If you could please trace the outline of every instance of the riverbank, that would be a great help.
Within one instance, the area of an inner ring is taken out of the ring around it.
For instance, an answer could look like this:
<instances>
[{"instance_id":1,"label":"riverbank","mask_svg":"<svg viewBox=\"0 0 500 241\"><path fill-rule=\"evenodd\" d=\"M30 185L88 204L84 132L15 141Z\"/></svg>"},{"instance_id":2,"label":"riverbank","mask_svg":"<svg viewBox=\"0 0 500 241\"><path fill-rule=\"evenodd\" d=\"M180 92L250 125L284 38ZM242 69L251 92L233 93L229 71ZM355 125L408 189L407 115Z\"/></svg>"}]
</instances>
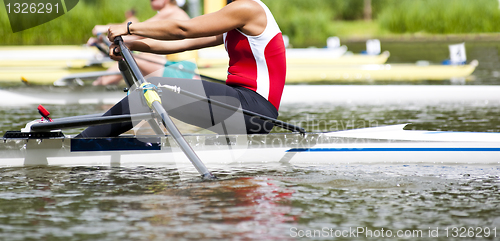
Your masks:
<instances>
[{"instance_id":1,"label":"riverbank","mask_svg":"<svg viewBox=\"0 0 500 241\"><path fill-rule=\"evenodd\" d=\"M393 42L468 42L472 41L481 42L491 42L500 41L500 33L485 33L463 34L431 34L423 32L415 33L406 33L404 34L392 33L380 27L380 25L375 21L365 22L367 21L336 21L332 23L332 29L341 40L342 44L364 42L369 39L379 39L382 43Z\"/></svg>"}]
</instances>

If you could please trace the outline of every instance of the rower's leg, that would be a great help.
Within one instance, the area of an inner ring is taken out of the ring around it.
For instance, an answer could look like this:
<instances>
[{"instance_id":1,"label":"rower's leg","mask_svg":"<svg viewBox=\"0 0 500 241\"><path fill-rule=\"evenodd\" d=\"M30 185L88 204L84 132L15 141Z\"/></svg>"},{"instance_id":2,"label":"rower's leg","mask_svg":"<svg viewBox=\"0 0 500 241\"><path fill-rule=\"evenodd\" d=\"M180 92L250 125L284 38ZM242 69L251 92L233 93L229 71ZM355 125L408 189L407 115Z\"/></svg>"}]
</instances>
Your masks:
<instances>
[{"instance_id":1,"label":"rower's leg","mask_svg":"<svg viewBox=\"0 0 500 241\"><path fill-rule=\"evenodd\" d=\"M162 104L170 115L184 122L222 134L244 134L269 133L273 127L271 123L244 115L240 112L236 112L205 101L197 100L181 94L174 93L168 90L163 90L162 97ZM242 87L235 88L230 86L199 80L164 78L150 78L149 81L155 85L162 84L175 85L192 93L225 103L236 107L240 107L275 119L279 115L274 107L266 100L263 97L252 91ZM123 99L104 114L105 116L114 115L145 113L149 112L149 109L143 101L139 91L135 91ZM122 123L93 126L89 127L76 137L112 137L117 136L131 129L133 125L132 121Z\"/></svg>"},{"instance_id":2,"label":"rower's leg","mask_svg":"<svg viewBox=\"0 0 500 241\"><path fill-rule=\"evenodd\" d=\"M91 126L86 129L78 135L77 134L76 138L96 137L114 137L119 135L131 129L133 125L131 121L129 122L124 122L120 123L110 124ZM130 114L129 95L119 102L106 112L103 116ZM141 113L148 113L150 109L143 108L144 111Z\"/></svg>"},{"instance_id":3,"label":"rower's leg","mask_svg":"<svg viewBox=\"0 0 500 241\"><path fill-rule=\"evenodd\" d=\"M163 106L170 115L184 122L214 131L221 134L238 134L269 133L274 125L256 118L252 118L240 112L236 113L232 110L209 103L205 101L200 101L181 94L174 93L168 90L163 90L162 97ZM175 85L186 91L237 107L252 111L272 118L276 118L278 113L272 104L254 91L241 87L233 87L216 83L199 80L167 78L151 78L147 80L156 85L161 84Z\"/></svg>"}]
</instances>

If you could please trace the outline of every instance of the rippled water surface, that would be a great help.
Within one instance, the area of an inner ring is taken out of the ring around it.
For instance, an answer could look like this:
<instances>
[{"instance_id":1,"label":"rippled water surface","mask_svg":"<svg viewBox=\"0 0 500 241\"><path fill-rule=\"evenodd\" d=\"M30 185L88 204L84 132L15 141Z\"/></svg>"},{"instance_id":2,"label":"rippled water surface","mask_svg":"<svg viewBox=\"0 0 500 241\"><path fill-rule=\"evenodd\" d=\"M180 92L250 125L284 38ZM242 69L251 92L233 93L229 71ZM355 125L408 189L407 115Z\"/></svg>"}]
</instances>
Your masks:
<instances>
[{"instance_id":1,"label":"rippled water surface","mask_svg":"<svg viewBox=\"0 0 500 241\"><path fill-rule=\"evenodd\" d=\"M500 227L500 189L499 168L491 166L425 166L413 165L391 166L378 165L330 166L299 168L291 166L265 166L228 167L215 171L221 180L201 183L196 177L184 179L178 175L178 170L160 167L152 168L139 167L131 169L106 167L74 168L52 167L3 168L0 180L0 239L5 240L148 240L231 239L280 240L295 239L317 230L336 230L362 229L367 230L342 240L385 239L366 236L373 232L383 229L396 235L399 230L410 230L428 239L429 231L438 229L439 240L449 240L452 233L446 238L445 228L462 227L489 228L491 232L487 240L498 240L493 232L495 227ZM331 238L331 232L316 232L316 239ZM414 236L405 240L420 240Z\"/></svg>"},{"instance_id":2,"label":"rippled water surface","mask_svg":"<svg viewBox=\"0 0 500 241\"><path fill-rule=\"evenodd\" d=\"M229 240L234 239L281 240L306 238L311 235L313 239L329 239L336 235L347 235L347 229L360 231L339 240L388 240L389 233L395 241L402 238L396 234L408 235L404 240L419 240L432 234L438 235L440 240L448 240L455 234L459 236L462 232L451 233L453 228L473 227L475 231L464 235L482 235L485 240L498 240L500 235L493 232L500 227L500 166L384 165L337 165L304 167L271 164L260 166L226 166L212 170L221 180L202 183L196 175L187 175L185 170L174 167L46 167L0 168L0 240L171 240L206 239ZM286 105L282 107L280 118L302 125L311 131L339 130L391 124L412 123L408 128L465 131L500 131L499 105L489 103L449 103L436 105L388 105L382 106L360 105ZM21 128L25 122L39 117L35 106L0 109L2 131ZM54 117L102 112L107 106L81 105L48 106ZM65 133L79 133L79 129ZM386 237L380 237L382 228Z\"/></svg>"},{"instance_id":3,"label":"rippled water surface","mask_svg":"<svg viewBox=\"0 0 500 241\"><path fill-rule=\"evenodd\" d=\"M500 240L500 166L496 165L357 165L295 166L283 164L254 165L228 165L211 169L220 179L216 181L201 181L193 171L171 166L128 167L0 167L0 240L48 240L52 241L87 240L325 240ZM309 131L331 131L396 124L411 123L406 129L500 132L500 103L470 102L423 104L415 103L399 104L395 102L382 105L332 104L305 104L285 105L280 108L280 119L303 126ZM466 84L498 84L500 76L496 70L498 60L496 43L467 44L468 58L480 60L475 81ZM447 57L447 44L431 44L435 55L425 55L428 45L422 44L408 51L398 44L386 45L381 47L391 50L391 62L412 62L422 59L438 62ZM10 130L20 130L27 122L40 117L35 106L0 107L0 133ZM110 106L92 105L46 105L54 118L104 112ZM67 130L65 134L78 134L82 129ZM408 55L396 53L405 50ZM354 51L357 46L349 46Z\"/></svg>"}]
</instances>

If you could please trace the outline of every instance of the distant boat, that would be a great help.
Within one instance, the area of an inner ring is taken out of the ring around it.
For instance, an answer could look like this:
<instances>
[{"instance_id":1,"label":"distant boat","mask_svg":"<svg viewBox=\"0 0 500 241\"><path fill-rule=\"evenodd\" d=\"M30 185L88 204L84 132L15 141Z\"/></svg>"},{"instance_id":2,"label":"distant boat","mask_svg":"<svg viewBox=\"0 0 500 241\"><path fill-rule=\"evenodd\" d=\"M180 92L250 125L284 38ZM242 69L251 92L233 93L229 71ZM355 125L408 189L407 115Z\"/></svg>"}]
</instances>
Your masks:
<instances>
[{"instance_id":1,"label":"distant boat","mask_svg":"<svg viewBox=\"0 0 500 241\"><path fill-rule=\"evenodd\" d=\"M325 64L311 65L303 65L289 64L287 67L287 76L286 83L290 84L303 83L311 83L329 81L367 81L378 80L401 81L434 80L447 80L455 78L463 78L471 75L474 71L478 64L478 60L473 60L470 64L464 65L428 65L406 64L382 64L360 65L329 65ZM217 68L199 68L200 74L222 79L227 78L227 67L221 67Z\"/></svg>"},{"instance_id":2,"label":"distant boat","mask_svg":"<svg viewBox=\"0 0 500 241\"><path fill-rule=\"evenodd\" d=\"M354 54L348 52L346 46L341 46L336 48L294 48L286 49L287 64L308 64L306 65L315 64L340 65L351 65L374 64L382 64L386 62L390 55L389 51L386 51L378 55ZM206 49L198 50L198 56L197 63L199 68L205 68L227 66L229 62L229 58L227 53L224 48L216 47Z\"/></svg>"},{"instance_id":3,"label":"distant boat","mask_svg":"<svg viewBox=\"0 0 500 241\"><path fill-rule=\"evenodd\" d=\"M25 82L30 84L41 85L51 85L57 80L66 76L79 73L94 72L98 71L99 73L103 73L107 69L106 66L98 65L99 66L81 67L72 68L68 67L63 67L41 66L35 67L31 66L25 67L0 67L0 83L18 83Z\"/></svg>"},{"instance_id":4,"label":"distant boat","mask_svg":"<svg viewBox=\"0 0 500 241\"><path fill-rule=\"evenodd\" d=\"M82 67L111 61L112 60L100 53L96 48L84 45L80 46L74 45L48 45L44 46L0 46L0 68L7 67L26 67L35 66L39 67L43 66L52 67L63 67L80 68Z\"/></svg>"}]
</instances>

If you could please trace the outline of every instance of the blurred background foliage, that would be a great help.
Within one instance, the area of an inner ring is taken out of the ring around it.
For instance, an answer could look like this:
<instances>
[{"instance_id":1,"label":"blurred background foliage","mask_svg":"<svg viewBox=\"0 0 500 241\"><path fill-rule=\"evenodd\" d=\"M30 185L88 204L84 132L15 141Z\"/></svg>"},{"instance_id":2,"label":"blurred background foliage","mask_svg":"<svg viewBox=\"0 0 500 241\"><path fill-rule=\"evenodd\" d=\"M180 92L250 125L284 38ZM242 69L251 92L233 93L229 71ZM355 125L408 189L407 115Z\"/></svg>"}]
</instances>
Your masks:
<instances>
[{"instance_id":1,"label":"blurred background foliage","mask_svg":"<svg viewBox=\"0 0 500 241\"><path fill-rule=\"evenodd\" d=\"M380 37L397 34L464 34L500 32L500 12L498 0L327 0L262 0L272 11L283 33L289 36L291 44L295 47L303 47L312 46L323 47L326 43L326 39L331 36L338 36L342 38L353 36ZM137 11L137 17L142 21L154 15L147 0L80 0L79 4L68 13L50 22L34 28L13 34L9 24L5 8L0 8L0 45L45 44L84 44L91 35L91 30L95 24L118 23L125 21L124 12L132 8ZM368 1L371 5L370 21L365 21L365 6Z\"/></svg>"},{"instance_id":2,"label":"blurred background foliage","mask_svg":"<svg viewBox=\"0 0 500 241\"><path fill-rule=\"evenodd\" d=\"M381 12L377 19L381 26L394 33L409 33L422 32L439 34L496 32L500 31L500 16L499 1L495 0L398 0L391 4L387 5Z\"/></svg>"},{"instance_id":3,"label":"blurred background foliage","mask_svg":"<svg viewBox=\"0 0 500 241\"><path fill-rule=\"evenodd\" d=\"M270 8L277 20L283 33L290 37L290 41L295 47L314 46L320 47L326 45L326 37L333 36L346 37L346 35L357 35L371 37L378 37L390 34L422 33L427 34L460 34L500 32L500 12L498 0L371 0L371 22L363 21L364 17L365 0L263 0Z\"/></svg>"},{"instance_id":4,"label":"blurred background foliage","mask_svg":"<svg viewBox=\"0 0 500 241\"><path fill-rule=\"evenodd\" d=\"M76 7L64 15L47 23L41 25L21 32L13 33L7 16L6 8L0 7L0 45L40 45L63 44L84 44L91 36L93 27L98 24L117 23L121 23L125 21L125 12L133 8L136 10L136 14L141 22L153 16L156 12L151 9L149 0L80 0Z\"/></svg>"}]
</instances>

